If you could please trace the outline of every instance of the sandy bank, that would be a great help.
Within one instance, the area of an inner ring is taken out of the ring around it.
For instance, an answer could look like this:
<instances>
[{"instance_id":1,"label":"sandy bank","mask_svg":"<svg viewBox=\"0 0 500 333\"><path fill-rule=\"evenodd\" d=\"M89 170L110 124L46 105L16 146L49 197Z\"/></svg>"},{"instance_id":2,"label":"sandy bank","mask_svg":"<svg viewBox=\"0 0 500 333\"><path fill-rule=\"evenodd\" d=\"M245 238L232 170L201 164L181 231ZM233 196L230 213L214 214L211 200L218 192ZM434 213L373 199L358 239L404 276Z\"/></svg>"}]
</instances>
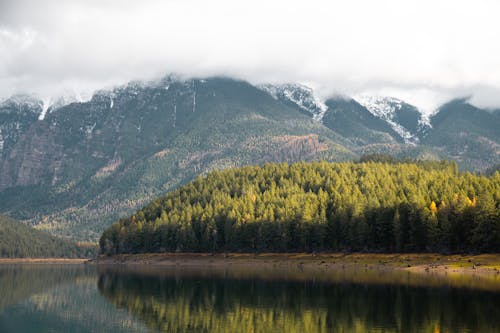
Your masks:
<instances>
[{"instance_id":1,"label":"sandy bank","mask_svg":"<svg viewBox=\"0 0 500 333\"><path fill-rule=\"evenodd\" d=\"M143 265L166 266L247 266L301 266L305 268L318 266L334 268L362 268L382 270L400 270L425 274L429 273L444 274L452 273L469 274L486 274L491 275L500 274L500 254L464 255L418 254L373 254L357 253L353 254L331 253L327 254L289 253L273 253L251 254L247 253L227 254L183 253L157 253L153 254L126 254L111 256L101 256L91 262L106 265Z\"/></svg>"}]
</instances>

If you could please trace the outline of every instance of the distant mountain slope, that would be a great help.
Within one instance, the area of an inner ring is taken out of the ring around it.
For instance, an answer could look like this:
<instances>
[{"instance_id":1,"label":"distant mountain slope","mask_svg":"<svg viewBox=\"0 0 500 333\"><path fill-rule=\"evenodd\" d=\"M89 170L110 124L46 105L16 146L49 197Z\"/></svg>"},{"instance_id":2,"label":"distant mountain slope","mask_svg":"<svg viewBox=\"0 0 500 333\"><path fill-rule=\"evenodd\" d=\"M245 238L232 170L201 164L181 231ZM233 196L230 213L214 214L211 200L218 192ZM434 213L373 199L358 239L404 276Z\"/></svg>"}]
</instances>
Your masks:
<instances>
[{"instance_id":1,"label":"distant mountain slope","mask_svg":"<svg viewBox=\"0 0 500 333\"><path fill-rule=\"evenodd\" d=\"M29 128L32 124L36 122L42 110L42 102L30 96L16 95L0 103L0 158L7 155L13 147Z\"/></svg>"},{"instance_id":2,"label":"distant mountain slope","mask_svg":"<svg viewBox=\"0 0 500 333\"><path fill-rule=\"evenodd\" d=\"M322 121L324 125L339 134L350 139L358 145L380 144L401 143L403 142L402 138L395 132L387 122L377 117L370 112L363 106L353 99L336 98L327 100L325 104L328 108L323 117Z\"/></svg>"},{"instance_id":3,"label":"distant mountain slope","mask_svg":"<svg viewBox=\"0 0 500 333\"><path fill-rule=\"evenodd\" d=\"M66 237L81 240L96 240L105 227L118 218L129 214L155 197L212 170L268 162L323 160L331 161L354 160L366 153L389 153L397 156L424 159L455 159L462 169L484 171L500 162L499 141L493 126L499 117L490 112L467 129L469 113L447 112L444 106L433 118L433 127L426 125L416 108L399 100L388 98L377 98L369 108L350 98L332 98L323 103L310 88L296 84L254 86L246 82L227 78L183 79L170 76L154 82L134 82L109 90L98 91L85 103L70 97L46 102L27 96L17 96L0 103L0 212ZM460 134L473 128L473 142L460 154ZM450 133L445 139L438 136ZM457 126L465 130L455 130Z\"/></svg>"},{"instance_id":4,"label":"distant mountain slope","mask_svg":"<svg viewBox=\"0 0 500 333\"><path fill-rule=\"evenodd\" d=\"M463 99L459 99L443 105L431 119L432 129L427 134L422 137L422 143L427 145L436 147L440 149L463 166L469 169L483 170L487 167L499 162L500 156L500 118L489 112L473 106Z\"/></svg>"},{"instance_id":5,"label":"distant mountain slope","mask_svg":"<svg viewBox=\"0 0 500 333\"><path fill-rule=\"evenodd\" d=\"M267 84L259 86L259 88L267 92L274 98L289 106L296 108L307 115L311 116L316 120L321 120L328 107L315 95L315 93L311 88L298 84L289 83L285 84L275 85Z\"/></svg>"},{"instance_id":6,"label":"distant mountain slope","mask_svg":"<svg viewBox=\"0 0 500 333\"><path fill-rule=\"evenodd\" d=\"M105 225L122 215L129 213L158 195L210 170L271 161L291 161L316 159L341 160L357 158L351 150L352 142L333 132L299 111L276 100L265 92L245 82L222 78L183 81L167 78L154 84L132 83L114 90L96 93L89 102L70 104L46 114L45 119L34 123L3 160L0 177L0 210L10 212L20 218L29 220L34 224L40 224L56 233L85 240L97 238ZM19 197L28 198L20 202Z\"/></svg>"},{"instance_id":7,"label":"distant mountain slope","mask_svg":"<svg viewBox=\"0 0 500 333\"><path fill-rule=\"evenodd\" d=\"M417 143L419 133L428 127L426 120L416 107L398 99L389 97L367 96L361 96L356 99L357 101L371 112L375 116L387 122L391 127L407 143Z\"/></svg>"},{"instance_id":8,"label":"distant mountain slope","mask_svg":"<svg viewBox=\"0 0 500 333\"><path fill-rule=\"evenodd\" d=\"M400 108L397 109L393 116L393 121L402 126L407 130L414 135L419 132L424 124L422 124L422 116L420 112L413 106L406 103L402 103Z\"/></svg>"},{"instance_id":9,"label":"distant mountain slope","mask_svg":"<svg viewBox=\"0 0 500 333\"><path fill-rule=\"evenodd\" d=\"M77 257L85 255L85 250L81 249L75 244L48 234L48 233L33 229L21 223L3 215L0 215L0 257L22 258L27 257L37 258L42 257Z\"/></svg>"}]
</instances>

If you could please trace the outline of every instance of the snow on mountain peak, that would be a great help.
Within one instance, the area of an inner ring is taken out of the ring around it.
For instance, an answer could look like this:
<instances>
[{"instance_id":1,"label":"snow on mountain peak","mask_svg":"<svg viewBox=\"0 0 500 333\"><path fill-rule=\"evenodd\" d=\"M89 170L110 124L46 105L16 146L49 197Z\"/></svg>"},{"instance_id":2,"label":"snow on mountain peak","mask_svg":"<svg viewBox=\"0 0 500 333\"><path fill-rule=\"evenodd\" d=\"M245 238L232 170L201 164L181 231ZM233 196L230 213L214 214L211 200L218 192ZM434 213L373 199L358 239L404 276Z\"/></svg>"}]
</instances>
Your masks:
<instances>
[{"instance_id":1,"label":"snow on mountain peak","mask_svg":"<svg viewBox=\"0 0 500 333\"><path fill-rule=\"evenodd\" d=\"M42 111L39 115L38 120L44 120L45 116L46 115L49 108L52 104L50 97L49 99L46 99L42 100Z\"/></svg>"},{"instance_id":2,"label":"snow on mountain peak","mask_svg":"<svg viewBox=\"0 0 500 333\"><path fill-rule=\"evenodd\" d=\"M365 107L373 114L378 117L385 119L386 118L391 118L394 113L402 108L404 102L398 99L390 97L375 96L371 96L361 95L362 96L353 97L356 101Z\"/></svg>"},{"instance_id":3,"label":"snow on mountain peak","mask_svg":"<svg viewBox=\"0 0 500 333\"><path fill-rule=\"evenodd\" d=\"M312 88L300 84L292 83L288 83L286 84L281 84L277 85L269 84L260 85L259 88L267 93L277 100L284 102L290 102L302 109L312 114L314 120L321 121L327 109L327 107L321 99L316 96Z\"/></svg>"},{"instance_id":4,"label":"snow on mountain peak","mask_svg":"<svg viewBox=\"0 0 500 333\"><path fill-rule=\"evenodd\" d=\"M401 110L406 103L403 101L392 97L374 96L360 95L353 98L374 115L386 121L398 135L400 135L406 143L411 144L418 142L416 135L395 121L395 115L397 111Z\"/></svg>"},{"instance_id":5,"label":"snow on mountain peak","mask_svg":"<svg viewBox=\"0 0 500 333\"><path fill-rule=\"evenodd\" d=\"M32 95L24 94L18 94L10 97L0 102L0 107L16 107L18 108L22 106L26 106L33 110L38 110L42 105L42 101L39 100L39 99Z\"/></svg>"},{"instance_id":6,"label":"snow on mountain peak","mask_svg":"<svg viewBox=\"0 0 500 333\"><path fill-rule=\"evenodd\" d=\"M73 93L67 92L69 93L62 94L56 97L46 97L42 99L42 111L37 119L44 120L47 114L72 103L85 102L83 101L87 100L80 95L77 95Z\"/></svg>"}]
</instances>

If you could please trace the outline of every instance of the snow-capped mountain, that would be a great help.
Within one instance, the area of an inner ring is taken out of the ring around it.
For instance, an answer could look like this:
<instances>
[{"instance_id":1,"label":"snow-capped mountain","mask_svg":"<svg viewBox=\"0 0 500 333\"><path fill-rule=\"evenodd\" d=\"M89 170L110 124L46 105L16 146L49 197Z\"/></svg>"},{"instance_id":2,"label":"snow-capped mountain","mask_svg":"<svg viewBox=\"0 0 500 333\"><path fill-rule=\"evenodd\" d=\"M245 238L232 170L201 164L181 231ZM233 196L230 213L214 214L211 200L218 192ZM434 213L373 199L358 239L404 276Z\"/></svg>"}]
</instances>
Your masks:
<instances>
[{"instance_id":1,"label":"snow-capped mountain","mask_svg":"<svg viewBox=\"0 0 500 333\"><path fill-rule=\"evenodd\" d=\"M86 100L82 97L75 94L65 94L56 98L50 99L47 108L51 111L53 111L70 104L73 103L80 103Z\"/></svg>"},{"instance_id":2,"label":"snow-capped mountain","mask_svg":"<svg viewBox=\"0 0 500 333\"><path fill-rule=\"evenodd\" d=\"M87 102L66 95L62 98L47 99L21 95L0 102L0 212L23 211L21 219L53 229L55 233L84 240L96 240L104 226L162 193L209 171L235 166L274 162L312 160L354 160L365 153L390 153L399 157L420 158L446 158L456 160L463 169L482 171L498 164L500 156L499 117L491 112L473 107L465 101L450 103L440 108L431 119L432 125L424 136L420 130L422 116L416 108L399 100L386 98L361 99L363 105L348 97L327 99L323 104L310 88L295 84L255 86L243 81L227 78L181 79L169 77L153 82L134 82L106 90L97 91ZM75 208L81 218L75 223Z\"/></svg>"},{"instance_id":3,"label":"snow-capped mountain","mask_svg":"<svg viewBox=\"0 0 500 333\"><path fill-rule=\"evenodd\" d=\"M407 143L413 144L419 142L418 133L430 125L428 118L424 117L420 111L415 107L401 100L392 97L370 96L363 95L353 98L371 112L375 116L386 121L403 139Z\"/></svg>"},{"instance_id":4,"label":"snow-capped mountain","mask_svg":"<svg viewBox=\"0 0 500 333\"><path fill-rule=\"evenodd\" d=\"M95 93L88 102L70 104L53 111L48 108L43 121L37 120L42 108L29 118L19 121L10 114L8 119L0 112L0 125L9 124L2 132L3 147L0 153L0 212L13 209L11 202L22 205L37 202L26 207L32 211L22 217L34 224L42 223L39 212L47 203L54 207L45 221L58 220L58 234L96 240L104 223L108 223L166 191L190 180L199 174L232 166L274 162L320 159L354 159L357 155L349 149L351 142L313 121L296 107L290 107L272 98L265 92L246 82L223 78L208 78L176 81L166 80L156 85L134 83ZM72 226L66 222L74 215L69 207L78 207L80 220ZM13 188L19 188L22 194L8 192ZM21 124L18 131L13 124ZM15 208L26 213L26 208ZM30 191L35 186L39 192ZM52 192L57 198L48 196Z\"/></svg>"},{"instance_id":5,"label":"snow-capped mountain","mask_svg":"<svg viewBox=\"0 0 500 333\"><path fill-rule=\"evenodd\" d=\"M6 113L7 112L31 111L35 113L39 113L43 105L42 101L34 96L25 94L18 94L10 97L0 102L0 112Z\"/></svg>"},{"instance_id":6,"label":"snow-capped mountain","mask_svg":"<svg viewBox=\"0 0 500 333\"><path fill-rule=\"evenodd\" d=\"M43 102L40 100L30 95L15 95L1 102L0 103L0 158L5 150L14 145L17 141L29 127L32 122L36 121L39 115L42 111Z\"/></svg>"},{"instance_id":7,"label":"snow-capped mountain","mask_svg":"<svg viewBox=\"0 0 500 333\"><path fill-rule=\"evenodd\" d=\"M277 85L269 84L260 85L259 88L267 92L274 98L286 104L300 108L301 110L311 114L314 120L321 121L322 118L327 109L327 107L323 101L317 96L315 94L312 88L300 84L292 83L282 84Z\"/></svg>"},{"instance_id":8,"label":"snow-capped mountain","mask_svg":"<svg viewBox=\"0 0 500 333\"><path fill-rule=\"evenodd\" d=\"M37 95L21 94L14 95L0 102L0 112L6 113L7 112L14 112L18 113L23 112L31 112L37 114L39 120L43 120L47 114L71 103L84 101L83 99L75 94L66 93L56 97L39 98Z\"/></svg>"},{"instance_id":9,"label":"snow-capped mountain","mask_svg":"<svg viewBox=\"0 0 500 333\"><path fill-rule=\"evenodd\" d=\"M417 108L401 100L390 97L370 96L363 95L353 98L376 117L384 121L403 139L405 143L412 144L418 143L420 133L430 126L429 119L422 114ZM277 85L265 84L258 87L265 91L278 101L291 106L296 107L310 115L317 121L322 121L328 107L314 92L312 88L303 85L292 83Z\"/></svg>"}]
</instances>

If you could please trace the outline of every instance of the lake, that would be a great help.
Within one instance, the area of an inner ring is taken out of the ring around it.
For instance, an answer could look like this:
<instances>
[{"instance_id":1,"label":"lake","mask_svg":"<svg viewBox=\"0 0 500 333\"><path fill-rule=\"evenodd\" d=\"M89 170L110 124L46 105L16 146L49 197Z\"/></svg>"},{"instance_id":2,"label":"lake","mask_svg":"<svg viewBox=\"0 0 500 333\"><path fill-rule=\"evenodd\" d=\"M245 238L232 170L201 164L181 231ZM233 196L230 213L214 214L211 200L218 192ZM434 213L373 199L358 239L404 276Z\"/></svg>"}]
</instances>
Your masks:
<instances>
[{"instance_id":1,"label":"lake","mask_svg":"<svg viewBox=\"0 0 500 333\"><path fill-rule=\"evenodd\" d=\"M415 275L408 272L350 271L333 271L309 272L298 269L271 269L218 267L157 268L137 266L133 268L113 267L99 267L92 265L10 265L0 265L0 332L261 332L500 332L500 285L481 289L476 278L453 281L461 278L445 279L441 277Z\"/></svg>"}]
</instances>

